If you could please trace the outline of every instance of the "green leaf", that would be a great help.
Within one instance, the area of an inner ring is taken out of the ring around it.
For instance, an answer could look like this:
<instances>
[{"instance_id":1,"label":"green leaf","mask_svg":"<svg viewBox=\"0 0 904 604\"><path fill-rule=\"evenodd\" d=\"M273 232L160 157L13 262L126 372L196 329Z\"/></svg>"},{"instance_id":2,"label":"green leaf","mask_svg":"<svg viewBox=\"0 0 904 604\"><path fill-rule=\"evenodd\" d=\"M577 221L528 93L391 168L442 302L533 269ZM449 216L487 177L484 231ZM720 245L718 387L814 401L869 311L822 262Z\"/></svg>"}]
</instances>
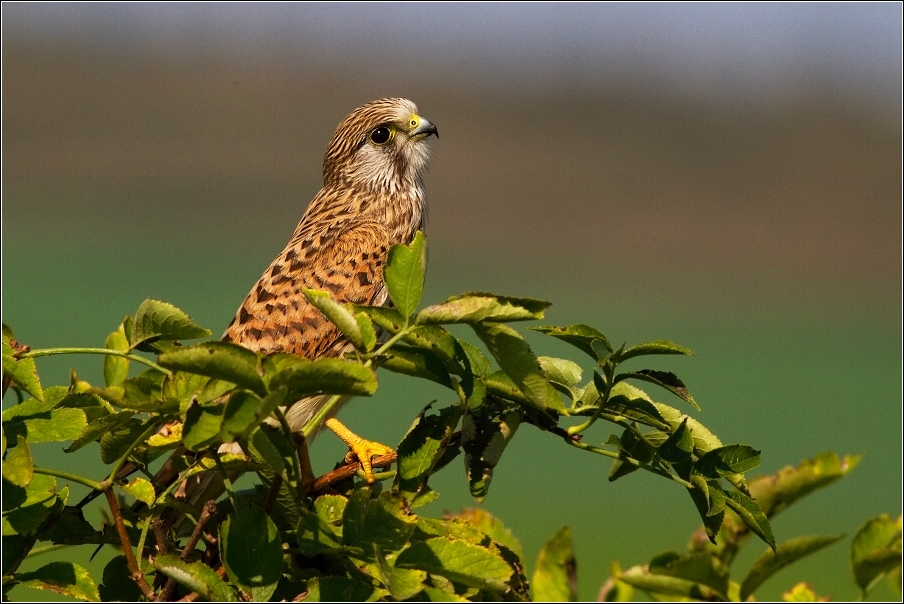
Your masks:
<instances>
[{"instance_id":1,"label":"green leaf","mask_svg":"<svg viewBox=\"0 0 904 604\"><path fill-rule=\"evenodd\" d=\"M214 444L218 440L223 420L224 405L216 403L204 405L193 403L188 409L183 429L183 443L191 451L201 451Z\"/></svg>"},{"instance_id":2,"label":"green leaf","mask_svg":"<svg viewBox=\"0 0 904 604\"><path fill-rule=\"evenodd\" d=\"M552 304L545 301L527 298L515 298L480 292L450 297L445 303L430 306L422 310L417 317L417 323L422 324L473 323L486 322L506 322L539 319L543 317L545 310Z\"/></svg>"},{"instance_id":3,"label":"green leaf","mask_svg":"<svg viewBox=\"0 0 904 604\"><path fill-rule=\"evenodd\" d=\"M448 388L452 388L452 382L448 372L442 360L429 349L419 348L396 344L380 359L380 366L391 371L436 382Z\"/></svg>"},{"instance_id":4,"label":"green leaf","mask_svg":"<svg viewBox=\"0 0 904 604\"><path fill-rule=\"evenodd\" d=\"M716 481L707 481L695 473L689 479L697 488L687 488L704 525L704 529L710 541L715 545L717 536L724 522L725 493Z\"/></svg>"},{"instance_id":5,"label":"green leaf","mask_svg":"<svg viewBox=\"0 0 904 604\"><path fill-rule=\"evenodd\" d=\"M639 356L648 355L694 355L692 351L667 340L657 340L643 343L628 348L618 355L618 362L620 363L628 359Z\"/></svg>"},{"instance_id":6,"label":"green leaf","mask_svg":"<svg viewBox=\"0 0 904 604\"><path fill-rule=\"evenodd\" d=\"M17 534L28 535L33 534L58 503L59 498L56 494L56 481L54 477L41 474L34 474L32 479L26 488L19 487L9 482L4 482L2 491L3 525L2 534L6 536ZM68 489L62 491L68 494Z\"/></svg>"},{"instance_id":7,"label":"green leaf","mask_svg":"<svg viewBox=\"0 0 904 604\"><path fill-rule=\"evenodd\" d=\"M338 495L322 495L314 502L314 513L308 512L304 514L296 530L299 545L304 551L306 555L313 556L323 552L334 551L341 549L342 533L342 519L349 499Z\"/></svg>"},{"instance_id":8,"label":"green leaf","mask_svg":"<svg viewBox=\"0 0 904 604\"><path fill-rule=\"evenodd\" d=\"M17 581L21 584L32 588L50 591L69 597L85 601L99 601L100 599L97 586L86 570L77 564L59 561L50 563L32 572L20 573L15 576Z\"/></svg>"},{"instance_id":9,"label":"green leaf","mask_svg":"<svg viewBox=\"0 0 904 604\"><path fill-rule=\"evenodd\" d=\"M432 406L432 402L418 416L398 446L398 468L396 483L399 492L408 502L412 502L424 489L435 465L442 456L463 413L462 405L454 405L441 410L436 415L426 415Z\"/></svg>"},{"instance_id":10,"label":"green leaf","mask_svg":"<svg viewBox=\"0 0 904 604\"><path fill-rule=\"evenodd\" d=\"M619 455L622 459L618 459L613 462L608 478L609 481L612 482L639 469L636 465L622 461L623 458L631 458L644 463L651 462L656 451L646 441L638 438L633 430L626 428L619 440L620 444Z\"/></svg>"},{"instance_id":11,"label":"green leaf","mask_svg":"<svg viewBox=\"0 0 904 604\"><path fill-rule=\"evenodd\" d=\"M18 404L9 407L2 412L2 418L3 422L8 422L15 419L25 419L34 416L43 417L47 417L46 413L56 407L67 396L67 388L62 386L54 386L46 389L42 398L30 398Z\"/></svg>"},{"instance_id":12,"label":"green leaf","mask_svg":"<svg viewBox=\"0 0 904 604\"><path fill-rule=\"evenodd\" d=\"M517 556L519 560L523 560L523 551L520 542L509 529L505 527L501 521L482 508L466 508L451 517L464 520L470 525L476 528L497 543L503 545L509 549ZM456 536L456 532L451 532L449 536ZM446 513L446 518L451 516Z\"/></svg>"},{"instance_id":13,"label":"green leaf","mask_svg":"<svg viewBox=\"0 0 904 604\"><path fill-rule=\"evenodd\" d=\"M238 601L235 592L210 568L199 561L190 563L181 560L178 556L170 555L162 555L156 557L153 562L154 567L190 590L201 595L201 600L212 601Z\"/></svg>"},{"instance_id":14,"label":"green leaf","mask_svg":"<svg viewBox=\"0 0 904 604\"><path fill-rule=\"evenodd\" d=\"M109 543L120 544L118 537L111 531L104 532L95 530L93 526L85 519L81 508L74 506L66 506L61 509L60 514L54 518L52 523L44 523L45 527L37 536L38 541L50 541L55 544L73 545Z\"/></svg>"},{"instance_id":15,"label":"green leaf","mask_svg":"<svg viewBox=\"0 0 904 604\"><path fill-rule=\"evenodd\" d=\"M575 362L565 359L543 356L538 357L541 371L549 381L560 384L564 386L572 386L581 382L582 372L581 367Z\"/></svg>"},{"instance_id":16,"label":"green leaf","mask_svg":"<svg viewBox=\"0 0 904 604\"><path fill-rule=\"evenodd\" d=\"M830 601L830 598L822 598L817 595L810 584L803 582L799 582L781 596L782 601L787 602L811 602Z\"/></svg>"},{"instance_id":17,"label":"green leaf","mask_svg":"<svg viewBox=\"0 0 904 604\"><path fill-rule=\"evenodd\" d=\"M109 355L104 355L103 360L103 372L105 383L108 387L121 385L128 375L130 364L129 359L117 356ZM108 349L121 351L125 352L129 351L129 342L125 332L124 325L121 324L117 330L113 332L107 337L104 347Z\"/></svg>"},{"instance_id":18,"label":"green leaf","mask_svg":"<svg viewBox=\"0 0 904 604\"><path fill-rule=\"evenodd\" d=\"M852 539L850 556L855 578L864 596L888 572L901 566L902 552L902 521L900 516L895 521L886 514L870 519L859 529Z\"/></svg>"},{"instance_id":19,"label":"green leaf","mask_svg":"<svg viewBox=\"0 0 904 604\"><path fill-rule=\"evenodd\" d=\"M2 327L2 365L4 377L8 376L16 384L36 399L43 400L44 397L34 359L16 359L14 355L17 344L10 328L4 323Z\"/></svg>"},{"instance_id":20,"label":"green leaf","mask_svg":"<svg viewBox=\"0 0 904 604\"><path fill-rule=\"evenodd\" d=\"M736 491L728 491L725 503L730 508L737 514L747 526L775 551L775 541L769 521L757 503L748 497Z\"/></svg>"},{"instance_id":21,"label":"green leaf","mask_svg":"<svg viewBox=\"0 0 904 604\"><path fill-rule=\"evenodd\" d=\"M713 601L727 601L728 581L728 572L718 559L706 552L681 556L672 552L658 556L646 567L635 566L622 573L619 579L635 587L646 590L652 594L658 594Z\"/></svg>"},{"instance_id":22,"label":"green leaf","mask_svg":"<svg viewBox=\"0 0 904 604\"><path fill-rule=\"evenodd\" d=\"M282 569L282 549L278 528L262 508L250 504L241 504L222 524L220 530L220 544L221 558L230 579L245 592L251 594L253 601L267 601L273 593L280 578Z\"/></svg>"},{"instance_id":23,"label":"green leaf","mask_svg":"<svg viewBox=\"0 0 904 604\"><path fill-rule=\"evenodd\" d=\"M670 432L676 430L681 423L686 421L688 430L691 432L694 442L694 450L698 455L702 455L707 452L716 448L723 446L722 442L710 431L702 424L695 419L682 413L673 407L659 403L654 401L653 404L661 416L668 424L670 428ZM614 388L619 388L625 383L621 382Z\"/></svg>"},{"instance_id":24,"label":"green leaf","mask_svg":"<svg viewBox=\"0 0 904 604\"><path fill-rule=\"evenodd\" d=\"M73 452L99 439L105 434L118 428L135 415L135 411L123 411L110 414L88 424L82 430L71 445L64 450L68 453Z\"/></svg>"},{"instance_id":25,"label":"green leaf","mask_svg":"<svg viewBox=\"0 0 904 604\"><path fill-rule=\"evenodd\" d=\"M372 543L379 543L385 550L394 551L402 548L408 541L417 523L417 517L407 511L407 505L403 499L386 491L371 500L371 488L363 487L354 491L344 510L342 540L343 545L360 549L362 555L369 558L373 554Z\"/></svg>"},{"instance_id":26,"label":"green leaf","mask_svg":"<svg viewBox=\"0 0 904 604\"><path fill-rule=\"evenodd\" d=\"M593 348L593 341L601 341L610 354L613 349L607 337L593 327L583 324L574 324L565 327L553 326L543 326L530 328L568 343L583 351L595 360L599 360L599 356Z\"/></svg>"},{"instance_id":27,"label":"green leaf","mask_svg":"<svg viewBox=\"0 0 904 604\"><path fill-rule=\"evenodd\" d=\"M384 279L389 295L402 317L411 317L417 309L422 296L426 267L426 240L422 231L418 231L410 245L395 245L390 248L387 257L387 262L384 268Z\"/></svg>"},{"instance_id":28,"label":"green leaf","mask_svg":"<svg viewBox=\"0 0 904 604\"><path fill-rule=\"evenodd\" d=\"M360 364L339 359L325 358L312 361L297 357L297 361L275 373L269 378L269 387L272 391L284 386L287 391L287 400L298 400L304 397L321 394L360 395L368 396L373 394L377 387L377 378L373 370Z\"/></svg>"},{"instance_id":29,"label":"green leaf","mask_svg":"<svg viewBox=\"0 0 904 604\"><path fill-rule=\"evenodd\" d=\"M82 409L68 408L55 408L48 411L44 411L28 415L19 415L13 420L5 420L3 426L6 437L11 440L14 435L24 435L31 444L47 442L57 442L70 440L78 436L88 423L85 413ZM12 408L8 411L27 404L27 402Z\"/></svg>"},{"instance_id":30,"label":"green leaf","mask_svg":"<svg viewBox=\"0 0 904 604\"><path fill-rule=\"evenodd\" d=\"M139 348L142 344L160 340L167 341L193 339L210 336L212 332L208 330L195 325L187 314L169 303L151 299L146 299L139 307L132 323L130 342L132 348ZM149 348L145 346L140 349Z\"/></svg>"},{"instance_id":31,"label":"green leaf","mask_svg":"<svg viewBox=\"0 0 904 604\"><path fill-rule=\"evenodd\" d=\"M158 363L167 369L185 371L224 380L251 390L260 396L264 396L268 393L257 370L258 358L255 353L236 344L216 341L204 343L188 347L180 347L159 355Z\"/></svg>"},{"instance_id":32,"label":"green leaf","mask_svg":"<svg viewBox=\"0 0 904 604\"><path fill-rule=\"evenodd\" d=\"M758 476L750 481L749 488L751 495L761 507L765 514L770 518L809 493L826 486L845 476L859 464L860 456L847 455L842 458L831 451L817 455L814 459L805 460L797 467L788 466L771 475Z\"/></svg>"},{"instance_id":33,"label":"green leaf","mask_svg":"<svg viewBox=\"0 0 904 604\"><path fill-rule=\"evenodd\" d=\"M104 568L102 583L99 587L100 596L103 601L138 602L143 596L137 585L130 577L130 571L123 554L112 558ZM153 577L150 577L150 582L153 583Z\"/></svg>"},{"instance_id":34,"label":"green leaf","mask_svg":"<svg viewBox=\"0 0 904 604\"><path fill-rule=\"evenodd\" d=\"M766 550L754 563L742 582L740 589L740 600L745 601L764 582L775 573L786 566L793 563L842 539L844 535L836 536L804 536L793 538L778 545L774 551Z\"/></svg>"},{"instance_id":35,"label":"green leaf","mask_svg":"<svg viewBox=\"0 0 904 604\"><path fill-rule=\"evenodd\" d=\"M364 350L367 352L371 352L375 347L377 340L377 334L372 321L366 313L360 312L355 313L355 319L362 334Z\"/></svg>"},{"instance_id":36,"label":"green leaf","mask_svg":"<svg viewBox=\"0 0 904 604\"><path fill-rule=\"evenodd\" d=\"M699 411L700 407L689 393L684 383L673 373L646 369L638 371L620 374L615 377L615 381L618 382L624 379L635 379L655 384L671 392L683 400L687 402Z\"/></svg>"},{"instance_id":37,"label":"green leaf","mask_svg":"<svg viewBox=\"0 0 904 604\"><path fill-rule=\"evenodd\" d=\"M513 329L507 325L496 323L477 323L471 326L487 347L502 369L512 380L528 401L527 409L535 412L532 417L541 428L551 427L555 422L545 411L550 407L555 408L563 406L560 396L547 380L540 369L539 362L525 340Z\"/></svg>"},{"instance_id":38,"label":"green leaf","mask_svg":"<svg viewBox=\"0 0 904 604\"><path fill-rule=\"evenodd\" d=\"M692 434L687 427L687 419L685 419L657 450L657 455L666 462L680 462L688 459L693 451L694 445Z\"/></svg>"},{"instance_id":39,"label":"green leaf","mask_svg":"<svg viewBox=\"0 0 904 604\"><path fill-rule=\"evenodd\" d=\"M507 589L506 583L512 575L512 569L503 558L487 549L464 541L448 537L437 537L422 541L416 542L399 554L395 564L397 568L417 569L441 576L458 583L501 594Z\"/></svg>"},{"instance_id":40,"label":"green leaf","mask_svg":"<svg viewBox=\"0 0 904 604\"><path fill-rule=\"evenodd\" d=\"M121 487L124 491L149 506L153 504L156 499L155 489L148 480L139 477Z\"/></svg>"},{"instance_id":41,"label":"green leaf","mask_svg":"<svg viewBox=\"0 0 904 604\"><path fill-rule=\"evenodd\" d=\"M466 341L456 338L455 342L461 350L461 352L467 360L471 371L474 375L483 378L488 377L493 371L490 361L478 348Z\"/></svg>"},{"instance_id":42,"label":"green leaf","mask_svg":"<svg viewBox=\"0 0 904 604\"><path fill-rule=\"evenodd\" d=\"M694 464L694 471L707 478L723 477L745 472L759 465L760 461L760 452L746 445L737 444L724 446L710 451L701 456Z\"/></svg>"},{"instance_id":43,"label":"green leaf","mask_svg":"<svg viewBox=\"0 0 904 604\"><path fill-rule=\"evenodd\" d=\"M28 486L33 477L33 470L34 466L31 454L26 441L20 434L16 436L17 443L15 447L11 449L2 464L2 478L19 487L24 488Z\"/></svg>"},{"instance_id":44,"label":"green leaf","mask_svg":"<svg viewBox=\"0 0 904 604\"><path fill-rule=\"evenodd\" d=\"M113 463L122 457L126 451L144 432L150 423L158 421L155 417L143 422L135 418L130 418L115 428L103 434L100 440L101 458L104 464L109 464Z\"/></svg>"},{"instance_id":45,"label":"green leaf","mask_svg":"<svg viewBox=\"0 0 904 604\"><path fill-rule=\"evenodd\" d=\"M286 402L286 390L283 386L274 390L263 399L247 391L240 391L233 393L225 406L223 420L220 431L220 437L225 441L233 441L248 435L268 417L272 414L275 409Z\"/></svg>"},{"instance_id":46,"label":"green leaf","mask_svg":"<svg viewBox=\"0 0 904 604\"><path fill-rule=\"evenodd\" d=\"M534 601L560 602L578 601L576 569L572 535L570 527L563 527L544 545L537 559L535 570L531 582L531 593Z\"/></svg>"},{"instance_id":47,"label":"green leaf","mask_svg":"<svg viewBox=\"0 0 904 604\"><path fill-rule=\"evenodd\" d=\"M670 426L659 410L657 405L653 403L645 392L624 382L620 382L612 387L609 398L603 411L603 415L618 419L624 418L637 421L650 426L664 430L668 430ZM594 372L594 380L597 390L603 389L602 379L599 373Z\"/></svg>"},{"instance_id":48,"label":"green leaf","mask_svg":"<svg viewBox=\"0 0 904 604\"><path fill-rule=\"evenodd\" d=\"M358 321L346 305L336 301L332 298L329 292L320 290L302 288L302 292L309 302L333 323L353 346L359 350L365 350L364 336Z\"/></svg>"}]
</instances>

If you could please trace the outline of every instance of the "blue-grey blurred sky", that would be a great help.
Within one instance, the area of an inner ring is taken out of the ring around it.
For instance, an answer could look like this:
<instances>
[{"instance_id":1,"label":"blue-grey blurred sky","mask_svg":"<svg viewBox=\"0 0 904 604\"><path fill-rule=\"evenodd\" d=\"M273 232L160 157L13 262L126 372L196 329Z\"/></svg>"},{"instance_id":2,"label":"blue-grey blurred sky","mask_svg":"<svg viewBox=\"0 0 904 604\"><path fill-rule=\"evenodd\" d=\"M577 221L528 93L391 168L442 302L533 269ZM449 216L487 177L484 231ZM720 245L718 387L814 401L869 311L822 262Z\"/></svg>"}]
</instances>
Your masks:
<instances>
[{"instance_id":1,"label":"blue-grey blurred sky","mask_svg":"<svg viewBox=\"0 0 904 604\"><path fill-rule=\"evenodd\" d=\"M845 89L887 108L900 107L902 74L902 10L899 2L883 3L803 4L492 4L139 4L3 4L3 32L6 42L35 38L46 44L77 42L110 47L111 52L151 49L179 53L187 46L210 45L252 60L262 54L297 52L345 67L363 53L416 77L429 77L431 65L451 63L481 78L505 78L524 86L568 85L590 79L651 80L687 94L764 98L773 89L819 84Z\"/></svg>"}]
</instances>

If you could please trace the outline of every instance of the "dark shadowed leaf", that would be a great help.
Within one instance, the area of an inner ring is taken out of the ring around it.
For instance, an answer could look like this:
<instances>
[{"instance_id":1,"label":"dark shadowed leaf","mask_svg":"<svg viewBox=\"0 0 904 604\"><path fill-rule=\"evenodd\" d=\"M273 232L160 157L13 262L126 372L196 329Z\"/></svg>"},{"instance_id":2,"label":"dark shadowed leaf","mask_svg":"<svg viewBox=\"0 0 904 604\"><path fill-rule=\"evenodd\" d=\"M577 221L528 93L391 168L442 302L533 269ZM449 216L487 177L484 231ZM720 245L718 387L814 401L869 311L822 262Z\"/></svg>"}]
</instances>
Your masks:
<instances>
[{"instance_id":1,"label":"dark shadowed leaf","mask_svg":"<svg viewBox=\"0 0 904 604\"><path fill-rule=\"evenodd\" d=\"M657 455L666 462L680 462L689 458L694 448L693 438L690 431L687 427L687 420L685 419L657 450Z\"/></svg>"},{"instance_id":2,"label":"dark shadowed leaf","mask_svg":"<svg viewBox=\"0 0 904 604\"><path fill-rule=\"evenodd\" d=\"M68 494L68 489L64 488L60 496L56 496L56 482L53 477L41 474L35 474L26 488L22 488L4 480L2 492L3 508L3 535L11 535L15 534L28 535L34 533L44 519L55 509L61 497Z\"/></svg>"},{"instance_id":3,"label":"dark shadowed leaf","mask_svg":"<svg viewBox=\"0 0 904 604\"><path fill-rule=\"evenodd\" d=\"M16 579L22 584L32 588L50 591L66 596L85 601L99 601L100 598L96 584L85 569L75 563L58 561L49 563L32 572L16 574Z\"/></svg>"},{"instance_id":4,"label":"dark shadowed leaf","mask_svg":"<svg viewBox=\"0 0 904 604\"><path fill-rule=\"evenodd\" d=\"M359 324L349 307L333 299L328 291L309 289L301 289L303 293L309 302L328 318L357 349L365 350L364 337Z\"/></svg>"},{"instance_id":5,"label":"dark shadowed leaf","mask_svg":"<svg viewBox=\"0 0 904 604\"><path fill-rule=\"evenodd\" d=\"M123 411L110 414L88 424L79 434L75 440L65 451L71 453L100 438L105 434L116 429L135 415L135 411Z\"/></svg>"},{"instance_id":6,"label":"dark shadowed leaf","mask_svg":"<svg viewBox=\"0 0 904 604\"><path fill-rule=\"evenodd\" d=\"M437 414L427 415L432 403L421 412L398 446L398 470L396 482L399 492L408 502L412 502L427 485L427 481L435 465L442 456L463 412L462 405L454 405L441 410Z\"/></svg>"},{"instance_id":7,"label":"dark shadowed leaf","mask_svg":"<svg viewBox=\"0 0 904 604\"><path fill-rule=\"evenodd\" d=\"M130 576L130 572L124 556L120 555L112 558L103 569L103 581L99 588L101 598L105 601L138 602L142 596L141 592ZM153 582L153 576L149 580Z\"/></svg>"},{"instance_id":8,"label":"dark shadowed leaf","mask_svg":"<svg viewBox=\"0 0 904 604\"><path fill-rule=\"evenodd\" d=\"M667 340L657 340L643 343L628 348L618 355L618 361L622 362L630 358L646 355L693 355L694 353L690 350Z\"/></svg>"},{"instance_id":9,"label":"dark shadowed leaf","mask_svg":"<svg viewBox=\"0 0 904 604\"><path fill-rule=\"evenodd\" d=\"M880 578L893 569L901 566L902 552L902 521L900 516L895 520L886 515L882 515L868 520L853 537L850 552L852 566L857 583L864 595L870 590Z\"/></svg>"},{"instance_id":10,"label":"dark shadowed leaf","mask_svg":"<svg viewBox=\"0 0 904 604\"><path fill-rule=\"evenodd\" d=\"M204 405L193 403L186 413L186 417L182 432L184 445L191 451L200 451L212 445L218 440L223 420L224 405L216 403Z\"/></svg>"},{"instance_id":11,"label":"dark shadowed leaf","mask_svg":"<svg viewBox=\"0 0 904 604\"><path fill-rule=\"evenodd\" d=\"M711 543L716 544L716 538L725 518L724 505L725 493L718 487L718 494L714 494L717 489L711 487L707 481L697 475L698 480L692 481L697 488L691 488L687 489L697 509L703 523L705 531ZM721 501L722 510L720 510L712 506L713 500Z\"/></svg>"},{"instance_id":12,"label":"dark shadowed leaf","mask_svg":"<svg viewBox=\"0 0 904 604\"><path fill-rule=\"evenodd\" d=\"M741 584L740 591L740 599L744 601L764 582L775 573L786 566L793 563L842 539L844 535L836 536L804 536L793 538L778 545L774 552L768 548L754 563Z\"/></svg>"},{"instance_id":13,"label":"dark shadowed leaf","mask_svg":"<svg viewBox=\"0 0 904 604\"><path fill-rule=\"evenodd\" d=\"M143 422L136 418L129 418L117 427L106 432L102 435L100 440L101 458L104 464L111 464L118 460L126 451L142 434L148 427L150 423L154 423L158 421L156 418L151 418Z\"/></svg>"},{"instance_id":14,"label":"dark shadowed leaf","mask_svg":"<svg viewBox=\"0 0 904 604\"><path fill-rule=\"evenodd\" d=\"M578 601L576 567L571 529L567 527L563 527L543 546L538 557L531 583L531 593L534 601L560 602Z\"/></svg>"},{"instance_id":15,"label":"dark shadowed leaf","mask_svg":"<svg viewBox=\"0 0 904 604\"><path fill-rule=\"evenodd\" d=\"M188 315L171 304L153 299L147 299L139 306L133 321L130 342L132 348L136 348L143 343L158 340L184 340L200 338L210 336L212 332L194 324Z\"/></svg>"},{"instance_id":16,"label":"dark shadowed leaf","mask_svg":"<svg viewBox=\"0 0 904 604\"><path fill-rule=\"evenodd\" d=\"M639 371L620 374L615 377L616 382L626 379L634 379L644 381L658 385L674 394L691 405L699 411L700 407L689 393L684 383L673 373L645 369Z\"/></svg>"},{"instance_id":17,"label":"dark shadowed leaf","mask_svg":"<svg viewBox=\"0 0 904 604\"><path fill-rule=\"evenodd\" d=\"M391 247L387 255L387 261L384 271L384 279L389 295L402 317L406 318L412 316L420 303L423 290L426 265L426 240L422 231L418 231L410 245L395 245Z\"/></svg>"},{"instance_id":18,"label":"dark shadowed leaf","mask_svg":"<svg viewBox=\"0 0 904 604\"><path fill-rule=\"evenodd\" d=\"M545 301L527 298L515 298L480 292L476 292L450 298L445 302L422 309L417 318L419 324L476 323L484 321L495 322L504 322L539 319L543 317L545 310L552 304Z\"/></svg>"},{"instance_id":19,"label":"dark shadowed leaf","mask_svg":"<svg viewBox=\"0 0 904 604\"><path fill-rule=\"evenodd\" d=\"M308 602L362 602L369 601L374 593L375 589L372 585L359 581L340 576L320 576L309 580L307 584L308 593L303 601Z\"/></svg>"},{"instance_id":20,"label":"dark shadowed leaf","mask_svg":"<svg viewBox=\"0 0 904 604\"><path fill-rule=\"evenodd\" d=\"M760 461L760 452L747 445L734 444L721 447L712 450L704 454L694 464L694 471L707 478L724 477L745 472L759 465Z\"/></svg>"},{"instance_id":21,"label":"dark shadowed leaf","mask_svg":"<svg viewBox=\"0 0 904 604\"><path fill-rule=\"evenodd\" d=\"M564 327L554 326L548 326L532 327L532 329L566 342L576 347L584 352L594 359L599 361L599 356L595 351L592 345L594 341L602 342L606 350L610 353L613 351L612 347L607 337L593 327L583 324L575 324Z\"/></svg>"},{"instance_id":22,"label":"dark shadowed leaf","mask_svg":"<svg viewBox=\"0 0 904 604\"><path fill-rule=\"evenodd\" d=\"M278 529L263 509L252 504L242 504L221 524L220 535L221 539L220 546L221 558L231 580L244 591L250 594L255 601L267 601L273 593L280 578L282 569L282 549Z\"/></svg>"},{"instance_id":23,"label":"dark shadowed leaf","mask_svg":"<svg viewBox=\"0 0 904 604\"><path fill-rule=\"evenodd\" d=\"M216 341L193 346L176 348L159 356L158 363L167 369L184 371L224 380L251 390L260 396L265 396L267 392L262 379L257 370L258 358L255 353L236 344Z\"/></svg>"},{"instance_id":24,"label":"dark shadowed leaf","mask_svg":"<svg viewBox=\"0 0 904 604\"><path fill-rule=\"evenodd\" d=\"M498 463L505 449L521 423L522 413L516 409L494 409L488 404L475 411L470 411L462 417L461 437L462 447L465 453L465 463L471 495L480 503L486 498L495 467Z\"/></svg>"},{"instance_id":25,"label":"dark shadowed leaf","mask_svg":"<svg viewBox=\"0 0 904 604\"><path fill-rule=\"evenodd\" d=\"M237 597L233 589L210 568L199 561L190 563L181 560L178 556L170 555L162 555L155 558L153 562L154 567L166 575L192 591L200 594L202 600L211 601L237 601Z\"/></svg>"}]
</instances>

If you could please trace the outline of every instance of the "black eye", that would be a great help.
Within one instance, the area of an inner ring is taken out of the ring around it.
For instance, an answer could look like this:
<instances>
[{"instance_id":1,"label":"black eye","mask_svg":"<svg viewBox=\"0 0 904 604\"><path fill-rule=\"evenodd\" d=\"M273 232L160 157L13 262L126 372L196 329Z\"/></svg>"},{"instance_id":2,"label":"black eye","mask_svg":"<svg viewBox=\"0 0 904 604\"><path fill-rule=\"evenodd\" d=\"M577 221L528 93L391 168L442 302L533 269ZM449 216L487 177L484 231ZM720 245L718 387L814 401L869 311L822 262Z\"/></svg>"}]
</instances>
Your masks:
<instances>
[{"instance_id":1,"label":"black eye","mask_svg":"<svg viewBox=\"0 0 904 604\"><path fill-rule=\"evenodd\" d=\"M381 126L371 132L370 137L372 142L378 145L382 145L389 141L391 137L391 132L389 128Z\"/></svg>"}]
</instances>

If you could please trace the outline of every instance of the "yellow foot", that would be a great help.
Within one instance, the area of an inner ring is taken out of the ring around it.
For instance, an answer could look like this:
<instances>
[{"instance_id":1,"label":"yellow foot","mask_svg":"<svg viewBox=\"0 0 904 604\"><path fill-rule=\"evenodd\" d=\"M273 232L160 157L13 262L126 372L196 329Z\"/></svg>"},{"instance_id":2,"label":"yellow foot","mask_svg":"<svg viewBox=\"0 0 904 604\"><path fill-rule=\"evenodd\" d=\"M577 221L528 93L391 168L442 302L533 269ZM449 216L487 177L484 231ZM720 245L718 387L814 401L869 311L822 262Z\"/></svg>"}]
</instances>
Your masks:
<instances>
[{"instance_id":1,"label":"yellow foot","mask_svg":"<svg viewBox=\"0 0 904 604\"><path fill-rule=\"evenodd\" d=\"M350 450L346 457L346 461L352 461L356 459L360 463L368 483L373 483L375 479L371 462L372 458L394 453L393 449L377 442L364 439L352 432L335 418L329 418L323 423L348 445Z\"/></svg>"}]
</instances>

